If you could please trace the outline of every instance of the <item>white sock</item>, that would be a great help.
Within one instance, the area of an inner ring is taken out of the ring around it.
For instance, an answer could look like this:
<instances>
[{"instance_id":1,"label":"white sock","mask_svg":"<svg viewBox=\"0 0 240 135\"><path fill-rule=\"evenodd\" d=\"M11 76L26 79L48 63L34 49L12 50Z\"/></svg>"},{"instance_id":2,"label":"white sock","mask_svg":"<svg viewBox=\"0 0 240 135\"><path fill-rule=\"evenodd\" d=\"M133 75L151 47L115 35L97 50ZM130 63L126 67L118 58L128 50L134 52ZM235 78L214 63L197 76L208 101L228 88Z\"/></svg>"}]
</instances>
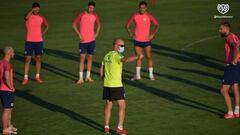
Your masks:
<instances>
[{"instance_id":1,"label":"white sock","mask_svg":"<svg viewBox=\"0 0 240 135\"><path fill-rule=\"evenodd\" d=\"M89 71L87 71L86 74L86 78L90 78L90 76L91 72Z\"/></svg>"},{"instance_id":2,"label":"white sock","mask_svg":"<svg viewBox=\"0 0 240 135\"><path fill-rule=\"evenodd\" d=\"M24 79L28 80L28 75L26 73L24 76Z\"/></svg>"},{"instance_id":3,"label":"white sock","mask_svg":"<svg viewBox=\"0 0 240 135\"><path fill-rule=\"evenodd\" d=\"M110 128L109 125L105 125L105 128Z\"/></svg>"},{"instance_id":4,"label":"white sock","mask_svg":"<svg viewBox=\"0 0 240 135\"><path fill-rule=\"evenodd\" d=\"M118 126L118 129L122 130L123 128L123 126Z\"/></svg>"},{"instance_id":5,"label":"white sock","mask_svg":"<svg viewBox=\"0 0 240 135\"><path fill-rule=\"evenodd\" d=\"M153 68L151 68L153 67L149 68L149 77L152 78L154 77L153 72Z\"/></svg>"},{"instance_id":6,"label":"white sock","mask_svg":"<svg viewBox=\"0 0 240 135\"><path fill-rule=\"evenodd\" d=\"M40 76L40 74L36 74L36 78L39 78Z\"/></svg>"},{"instance_id":7,"label":"white sock","mask_svg":"<svg viewBox=\"0 0 240 135\"><path fill-rule=\"evenodd\" d=\"M233 111L228 111L228 114L233 115Z\"/></svg>"},{"instance_id":8,"label":"white sock","mask_svg":"<svg viewBox=\"0 0 240 135\"><path fill-rule=\"evenodd\" d=\"M136 67L136 78L140 78L141 77L140 73L141 71L141 67Z\"/></svg>"},{"instance_id":9,"label":"white sock","mask_svg":"<svg viewBox=\"0 0 240 135\"><path fill-rule=\"evenodd\" d=\"M235 106L234 114L239 114L239 110L240 108L239 106Z\"/></svg>"},{"instance_id":10,"label":"white sock","mask_svg":"<svg viewBox=\"0 0 240 135\"><path fill-rule=\"evenodd\" d=\"M79 72L79 80L83 80L83 72Z\"/></svg>"}]
</instances>

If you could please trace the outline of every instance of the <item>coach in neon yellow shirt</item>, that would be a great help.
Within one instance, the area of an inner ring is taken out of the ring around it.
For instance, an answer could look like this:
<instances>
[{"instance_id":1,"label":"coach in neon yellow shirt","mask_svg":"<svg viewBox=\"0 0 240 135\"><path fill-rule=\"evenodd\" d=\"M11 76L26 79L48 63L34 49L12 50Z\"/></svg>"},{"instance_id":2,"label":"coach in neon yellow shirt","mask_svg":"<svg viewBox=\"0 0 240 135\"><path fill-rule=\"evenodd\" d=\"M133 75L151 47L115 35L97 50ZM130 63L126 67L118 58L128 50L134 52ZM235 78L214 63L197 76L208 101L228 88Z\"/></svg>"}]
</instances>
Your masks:
<instances>
[{"instance_id":1,"label":"coach in neon yellow shirt","mask_svg":"<svg viewBox=\"0 0 240 135\"><path fill-rule=\"evenodd\" d=\"M117 130L117 134L123 135L127 135L129 133L123 128L123 124L125 116L125 110L126 106L125 101L125 91L123 87L122 80L122 67L123 63L130 62L136 60L140 58L142 59L144 55L137 56L125 57L122 55L125 49L124 41L120 39L118 39L114 41L113 51L108 52L105 56L102 62L102 65L100 70L100 74L104 81L103 100L106 100L105 113L105 123L104 132L108 134L110 130L109 123L111 115L112 105L113 107L113 101L117 101L117 102L119 106L119 120Z\"/></svg>"}]
</instances>

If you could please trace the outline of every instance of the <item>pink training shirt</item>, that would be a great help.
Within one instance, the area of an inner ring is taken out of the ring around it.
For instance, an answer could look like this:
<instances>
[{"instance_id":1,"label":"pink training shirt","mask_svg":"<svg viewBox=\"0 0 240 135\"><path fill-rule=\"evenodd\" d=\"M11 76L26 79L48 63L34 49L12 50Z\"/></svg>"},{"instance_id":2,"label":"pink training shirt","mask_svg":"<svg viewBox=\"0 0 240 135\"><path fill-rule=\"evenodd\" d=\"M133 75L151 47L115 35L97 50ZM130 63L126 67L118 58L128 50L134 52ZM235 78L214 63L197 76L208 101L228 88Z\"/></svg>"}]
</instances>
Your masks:
<instances>
[{"instance_id":1,"label":"pink training shirt","mask_svg":"<svg viewBox=\"0 0 240 135\"><path fill-rule=\"evenodd\" d=\"M79 24L80 26L80 32L82 39L80 42L83 43L87 43L95 40L95 34L94 30L95 22L98 26L100 23L100 21L98 15L95 13L92 14L85 12L81 13L76 17L76 18L73 23L75 25Z\"/></svg>"},{"instance_id":2,"label":"pink training shirt","mask_svg":"<svg viewBox=\"0 0 240 135\"><path fill-rule=\"evenodd\" d=\"M3 91L9 91L14 92L15 90L10 89L7 84L6 81L5 76L5 72L8 71L9 71L10 75L10 82L13 86L14 81L13 83L13 70L11 65L8 61L4 60L1 60L0 63L0 90Z\"/></svg>"},{"instance_id":3,"label":"pink training shirt","mask_svg":"<svg viewBox=\"0 0 240 135\"><path fill-rule=\"evenodd\" d=\"M239 46L240 48L240 41L237 35L236 35L232 33L231 33L227 35L225 45L225 49L226 57L225 62L226 64L230 64L233 60L233 56L232 58L234 52L234 48L230 46L232 45L230 44L234 44L233 43ZM238 54L239 60L240 62L240 54Z\"/></svg>"},{"instance_id":4,"label":"pink training shirt","mask_svg":"<svg viewBox=\"0 0 240 135\"><path fill-rule=\"evenodd\" d=\"M150 29L151 23L152 23L157 26L159 26L158 21L149 13L142 14L138 13L133 14L129 20L127 25L129 26L134 22L136 26L135 31L135 35L134 39L141 42L146 42L150 41L149 37L150 33Z\"/></svg>"},{"instance_id":5,"label":"pink training shirt","mask_svg":"<svg viewBox=\"0 0 240 135\"><path fill-rule=\"evenodd\" d=\"M48 23L46 19L46 18L41 15L37 14L39 15L32 15L27 19L25 23L26 23L26 31L27 29L26 41L33 42L41 42L43 41L42 32L42 25L43 23L46 27L48 24Z\"/></svg>"}]
</instances>

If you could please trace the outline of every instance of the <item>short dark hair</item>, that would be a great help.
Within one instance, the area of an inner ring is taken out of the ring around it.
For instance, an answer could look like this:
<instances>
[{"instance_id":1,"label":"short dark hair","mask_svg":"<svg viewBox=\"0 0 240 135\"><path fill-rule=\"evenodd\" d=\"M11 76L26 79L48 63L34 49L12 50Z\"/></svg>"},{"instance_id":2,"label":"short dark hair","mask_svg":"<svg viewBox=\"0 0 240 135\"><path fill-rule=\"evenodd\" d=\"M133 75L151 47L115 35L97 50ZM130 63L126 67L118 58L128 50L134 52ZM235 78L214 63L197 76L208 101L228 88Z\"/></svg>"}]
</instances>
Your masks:
<instances>
[{"instance_id":1,"label":"short dark hair","mask_svg":"<svg viewBox=\"0 0 240 135\"><path fill-rule=\"evenodd\" d=\"M219 25L225 26L229 28L231 28L230 23L228 22L223 22Z\"/></svg>"},{"instance_id":2,"label":"short dark hair","mask_svg":"<svg viewBox=\"0 0 240 135\"><path fill-rule=\"evenodd\" d=\"M32 4L32 8L39 7L40 7L40 4L36 2L35 2L33 3Z\"/></svg>"},{"instance_id":3,"label":"short dark hair","mask_svg":"<svg viewBox=\"0 0 240 135\"><path fill-rule=\"evenodd\" d=\"M139 2L139 8L142 4L143 5L147 6L148 5L146 1L143 1Z\"/></svg>"},{"instance_id":4,"label":"short dark hair","mask_svg":"<svg viewBox=\"0 0 240 135\"><path fill-rule=\"evenodd\" d=\"M95 8L96 4L94 1L90 1L88 4L88 6L94 6Z\"/></svg>"}]
</instances>

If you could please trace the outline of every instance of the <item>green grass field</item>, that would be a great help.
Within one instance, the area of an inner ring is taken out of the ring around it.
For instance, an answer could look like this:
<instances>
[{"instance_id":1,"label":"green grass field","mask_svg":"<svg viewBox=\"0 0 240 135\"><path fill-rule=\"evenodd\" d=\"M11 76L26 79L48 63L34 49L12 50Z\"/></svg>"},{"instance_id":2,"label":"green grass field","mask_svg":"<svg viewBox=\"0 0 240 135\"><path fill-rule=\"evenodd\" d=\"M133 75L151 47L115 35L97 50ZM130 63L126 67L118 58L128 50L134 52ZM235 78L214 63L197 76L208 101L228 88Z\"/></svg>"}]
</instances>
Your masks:
<instances>
[{"instance_id":1,"label":"green grass field","mask_svg":"<svg viewBox=\"0 0 240 135\"><path fill-rule=\"evenodd\" d=\"M224 40L218 36L218 24L225 19L214 19L213 15L221 15L216 9L217 3L228 3L230 6L230 11L226 14L234 16L233 19L227 19L232 25L232 31L239 33L240 27L239 23L240 17L240 0L158 0L156 5L149 5L149 9L158 20L161 27L153 42L152 49L155 66L156 81L149 81L146 63L144 60L142 75L143 79L138 82L128 81L135 71L135 63L130 63L125 65L123 74L127 97L127 107L125 127L129 130L130 135L211 135L237 135L240 131L240 119L226 120L221 118L225 110L225 105L222 97L219 92L224 67L223 63L224 59ZM103 115L104 103L101 99L102 95L102 82L98 74L101 61L103 57L112 47L112 39L120 37L126 41L127 49L126 55L130 55L134 54L133 45L129 38L124 26L131 14L137 11L138 0L97 0L97 6L96 10L101 18L102 24L102 29L100 36L97 40L97 51L95 56L92 76L95 80L95 83L91 84L86 83L80 87L73 82L78 79L78 65L79 61L78 50L78 39L71 26L73 20L77 14L86 8L86 1L82 0L56 0L40 1L42 14L46 16L50 25L49 31L45 37L45 53L42 68L42 76L46 83L39 85L32 80L28 86L21 86L20 82L23 77L23 67L25 30L25 26L23 16L28 11L31 6L32 0L27 0L21 1L13 0L5 1L1 0L0 9L0 47L10 44L15 48L16 54L15 59L12 61L15 72L16 102L13 119L15 126L19 128L19 135L103 135L102 129L104 119ZM115 129L117 122L117 106L115 105L113 112L111 123L111 127ZM34 78L35 74L34 62L32 62L30 74L31 78Z\"/></svg>"}]
</instances>

